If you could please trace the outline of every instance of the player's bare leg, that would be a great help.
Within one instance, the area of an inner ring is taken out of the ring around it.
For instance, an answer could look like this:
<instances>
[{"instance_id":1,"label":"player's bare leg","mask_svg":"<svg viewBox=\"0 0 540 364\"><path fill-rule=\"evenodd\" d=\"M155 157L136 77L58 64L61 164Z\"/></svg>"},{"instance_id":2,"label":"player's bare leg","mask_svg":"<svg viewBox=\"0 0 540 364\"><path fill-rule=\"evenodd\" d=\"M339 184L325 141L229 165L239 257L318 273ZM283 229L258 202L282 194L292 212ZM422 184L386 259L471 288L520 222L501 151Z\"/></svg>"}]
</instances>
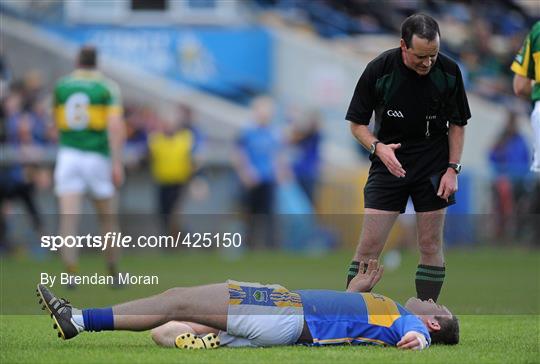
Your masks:
<instances>
[{"instance_id":1,"label":"player's bare leg","mask_svg":"<svg viewBox=\"0 0 540 364\"><path fill-rule=\"evenodd\" d=\"M418 244L420 253L420 259L416 275L416 288L418 297L425 300L430 299L437 300L442 287L445 275L445 266L443 248L443 230L446 212L446 208L434 211L417 213Z\"/></svg>"},{"instance_id":2,"label":"player's bare leg","mask_svg":"<svg viewBox=\"0 0 540 364\"><path fill-rule=\"evenodd\" d=\"M78 193L68 193L60 195L58 198L59 208L59 233L62 237L71 236L75 236L77 233L79 224L82 199L82 194ZM76 273L78 266L78 247L61 247L60 250L61 258L69 273Z\"/></svg>"},{"instance_id":3,"label":"player's bare leg","mask_svg":"<svg viewBox=\"0 0 540 364\"><path fill-rule=\"evenodd\" d=\"M37 293L44 308L50 312L55 323L55 329L59 329L59 336L67 340L84 331L122 330L139 331L152 329L171 321L184 321L196 323L222 330L226 330L229 295L227 283L209 285L184 288L174 288L157 295L101 309L87 309L79 310L72 307L70 303L57 297L43 285L38 285Z\"/></svg>"},{"instance_id":4,"label":"player's bare leg","mask_svg":"<svg viewBox=\"0 0 540 364\"><path fill-rule=\"evenodd\" d=\"M348 273L347 286L350 281L355 276L359 269L358 264L362 261L366 263L371 259L378 259L383 249L391 229L399 215L399 211L388 211L366 208L364 214L362 230L359 243L358 244Z\"/></svg>"},{"instance_id":5,"label":"player's bare leg","mask_svg":"<svg viewBox=\"0 0 540 364\"><path fill-rule=\"evenodd\" d=\"M185 288L173 288L154 296L113 306L114 322L114 330L123 330L138 331L151 329L170 321L188 321L216 328L222 330L226 330L229 293L227 283L217 284Z\"/></svg>"},{"instance_id":6,"label":"player's bare leg","mask_svg":"<svg viewBox=\"0 0 540 364\"><path fill-rule=\"evenodd\" d=\"M101 232L104 235L109 232L119 232L119 228L117 212L117 205L115 196L110 198L98 199L93 199L93 203L98 216ZM107 247L105 252L108 270L109 270L109 274L115 277L117 276L117 266L120 254L120 247Z\"/></svg>"}]
</instances>

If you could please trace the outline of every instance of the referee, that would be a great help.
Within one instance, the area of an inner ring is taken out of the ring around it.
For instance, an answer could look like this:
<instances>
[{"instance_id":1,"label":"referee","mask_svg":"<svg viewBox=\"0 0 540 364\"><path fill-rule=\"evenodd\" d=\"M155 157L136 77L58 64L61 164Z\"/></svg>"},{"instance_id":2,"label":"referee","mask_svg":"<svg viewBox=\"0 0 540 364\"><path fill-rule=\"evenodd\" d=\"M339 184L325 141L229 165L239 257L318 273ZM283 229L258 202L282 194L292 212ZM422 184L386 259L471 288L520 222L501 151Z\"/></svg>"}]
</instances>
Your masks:
<instances>
[{"instance_id":1,"label":"referee","mask_svg":"<svg viewBox=\"0 0 540 364\"><path fill-rule=\"evenodd\" d=\"M388 50L370 62L357 83L346 117L350 124L351 132L360 143L369 150L372 163L364 190L365 212L361 237L348 273L347 285L358 272L360 263L379 258L389 233L398 215L404 212L408 198L412 199L416 213L420 259L416 274L417 298L437 300L445 277L445 265L442 246L443 226L447 207L455 203L454 193L458 190L457 177L461 169L460 161L464 142L464 127L471 116L460 70L453 60L439 52L440 38L439 26L433 18L424 14L413 14L402 23L400 47ZM375 127L373 133L368 127L373 112L375 112Z\"/></svg>"}]
</instances>

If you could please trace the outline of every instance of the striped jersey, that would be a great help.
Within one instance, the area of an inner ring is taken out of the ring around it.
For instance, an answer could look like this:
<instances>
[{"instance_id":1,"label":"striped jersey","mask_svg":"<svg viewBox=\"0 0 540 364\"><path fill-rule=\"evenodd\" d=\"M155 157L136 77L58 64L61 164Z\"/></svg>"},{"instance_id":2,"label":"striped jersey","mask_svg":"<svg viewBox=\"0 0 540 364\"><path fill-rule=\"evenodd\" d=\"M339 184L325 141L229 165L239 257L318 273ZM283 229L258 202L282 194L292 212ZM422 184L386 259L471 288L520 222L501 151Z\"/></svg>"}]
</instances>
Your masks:
<instances>
[{"instance_id":1,"label":"striped jersey","mask_svg":"<svg viewBox=\"0 0 540 364\"><path fill-rule=\"evenodd\" d=\"M118 86L112 81L103 76L98 70L77 70L72 73L60 79L57 83L54 90L54 117L59 133L59 145L86 151L96 152L105 155L109 155L109 149L107 129L107 121L109 116L116 115L121 115L122 111L120 92Z\"/></svg>"},{"instance_id":2,"label":"striped jersey","mask_svg":"<svg viewBox=\"0 0 540 364\"><path fill-rule=\"evenodd\" d=\"M511 66L511 70L516 74L530 79L535 81L532 91L531 97L532 101L536 101L540 100L540 21L537 21L534 25L524 41L523 45L514 60Z\"/></svg>"},{"instance_id":3,"label":"striped jersey","mask_svg":"<svg viewBox=\"0 0 540 364\"><path fill-rule=\"evenodd\" d=\"M301 290L295 292L299 293L303 306L305 320L309 328L315 346L338 344L367 344L395 346L408 331L415 331L425 336L427 343L431 342L428 329L419 318L394 301L384 296L373 293L354 293L324 290Z\"/></svg>"}]
</instances>

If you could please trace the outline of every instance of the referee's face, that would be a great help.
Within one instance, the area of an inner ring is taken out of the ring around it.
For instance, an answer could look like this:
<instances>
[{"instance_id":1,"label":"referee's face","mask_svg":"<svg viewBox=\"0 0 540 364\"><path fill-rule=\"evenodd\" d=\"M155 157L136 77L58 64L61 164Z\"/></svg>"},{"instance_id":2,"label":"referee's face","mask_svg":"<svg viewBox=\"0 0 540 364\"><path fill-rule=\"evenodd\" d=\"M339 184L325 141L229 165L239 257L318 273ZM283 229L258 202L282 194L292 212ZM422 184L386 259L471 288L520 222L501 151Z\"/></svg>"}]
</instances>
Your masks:
<instances>
[{"instance_id":1,"label":"referee's face","mask_svg":"<svg viewBox=\"0 0 540 364\"><path fill-rule=\"evenodd\" d=\"M433 40L429 41L420 37L413 35L409 49L407 47L403 39L401 39L401 47L403 60L406 66L422 76L427 75L435 63L439 50L439 35Z\"/></svg>"},{"instance_id":2,"label":"referee's face","mask_svg":"<svg viewBox=\"0 0 540 364\"><path fill-rule=\"evenodd\" d=\"M424 316L434 315L441 316L451 316L452 314L446 306L440 305L435 302L431 299L427 300L419 300L421 299L411 297L405 304L405 308L411 312L417 315Z\"/></svg>"}]
</instances>

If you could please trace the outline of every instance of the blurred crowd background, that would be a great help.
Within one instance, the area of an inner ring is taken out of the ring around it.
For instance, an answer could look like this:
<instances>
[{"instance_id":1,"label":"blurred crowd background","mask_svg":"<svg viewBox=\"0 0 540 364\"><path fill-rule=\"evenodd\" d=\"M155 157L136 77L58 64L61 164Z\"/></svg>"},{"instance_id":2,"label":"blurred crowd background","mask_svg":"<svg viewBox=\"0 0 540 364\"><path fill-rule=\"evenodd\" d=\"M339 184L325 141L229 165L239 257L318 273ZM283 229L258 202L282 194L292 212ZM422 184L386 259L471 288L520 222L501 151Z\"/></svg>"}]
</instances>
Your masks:
<instances>
[{"instance_id":1,"label":"blurred crowd background","mask_svg":"<svg viewBox=\"0 0 540 364\"><path fill-rule=\"evenodd\" d=\"M362 190L369 165L366 152L350 136L344 115L357 80L368 61L384 50L398 46L401 21L418 10L433 15L440 23L443 51L458 61L463 73L473 116L468 127L458 203L450 209L446 231L447 246L493 244L538 246L540 242L538 208L538 177L528 172L532 149L528 119L532 105L513 96L510 64L534 21L540 16L538 2L523 0L473 1L267 0L226 1L216 0L126 0L110 1L8 0L1 3L0 93L0 141L2 145L0 165L0 248L3 252L35 249L40 233L55 233L57 209L51 180L58 138L51 111L51 90L57 78L74 70L76 50L84 43L95 44L100 52L99 68L121 86L127 135L125 150L126 183L119 192L120 215L169 216L157 223L163 233L201 230L216 216L227 216L227 225L250 236L250 247L282 248L307 252L355 246L361 225ZM389 246L412 246L415 241L413 211L401 217ZM177 166L175 181L181 188L168 190L168 167ZM255 163L246 162L245 155L252 155Z\"/></svg>"}]
</instances>

